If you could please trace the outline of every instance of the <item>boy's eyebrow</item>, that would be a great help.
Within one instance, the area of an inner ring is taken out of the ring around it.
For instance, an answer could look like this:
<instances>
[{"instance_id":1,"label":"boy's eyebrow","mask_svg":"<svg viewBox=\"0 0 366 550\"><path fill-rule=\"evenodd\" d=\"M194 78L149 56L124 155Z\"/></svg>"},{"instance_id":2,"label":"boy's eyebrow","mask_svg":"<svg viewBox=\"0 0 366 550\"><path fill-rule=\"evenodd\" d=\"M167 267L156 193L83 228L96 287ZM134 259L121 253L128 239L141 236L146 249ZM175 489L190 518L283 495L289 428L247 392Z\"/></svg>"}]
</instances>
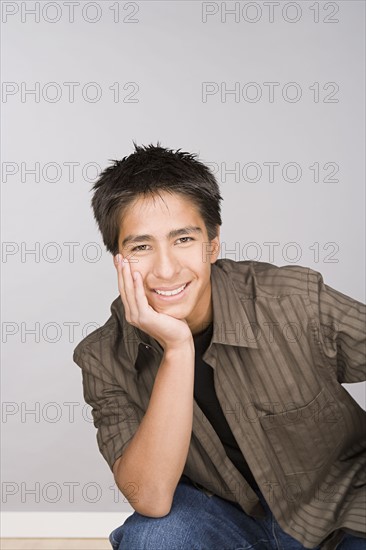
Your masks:
<instances>
[{"instance_id":1,"label":"boy's eyebrow","mask_svg":"<svg viewBox=\"0 0 366 550\"><path fill-rule=\"evenodd\" d=\"M169 239L185 234L198 233L202 234L202 229L197 226L188 226L183 228L171 230L166 237ZM128 235L122 242L122 249L129 243L134 242L153 241L154 237L147 234L141 235Z\"/></svg>"}]
</instances>

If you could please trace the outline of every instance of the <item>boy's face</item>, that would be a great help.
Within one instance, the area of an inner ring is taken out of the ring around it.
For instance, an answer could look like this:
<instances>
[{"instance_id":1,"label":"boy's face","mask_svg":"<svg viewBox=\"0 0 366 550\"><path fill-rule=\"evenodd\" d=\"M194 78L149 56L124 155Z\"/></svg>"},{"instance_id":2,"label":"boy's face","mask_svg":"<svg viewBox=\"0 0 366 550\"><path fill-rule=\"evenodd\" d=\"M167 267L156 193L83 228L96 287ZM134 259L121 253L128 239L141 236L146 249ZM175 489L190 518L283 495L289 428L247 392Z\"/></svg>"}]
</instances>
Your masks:
<instances>
[{"instance_id":1,"label":"boy's face","mask_svg":"<svg viewBox=\"0 0 366 550\"><path fill-rule=\"evenodd\" d=\"M210 242L204 222L196 207L192 201L180 195L160 191L161 198L157 195L148 198L140 197L126 209L120 229L119 240L119 251L130 260L131 272L139 271L142 276L146 296L149 303L157 312L167 314L178 319L185 319L193 334L202 331L212 319L211 280L211 264L215 262L219 254L219 235ZM186 284L185 289L173 296L161 296L154 289L166 291L177 289Z\"/></svg>"}]
</instances>

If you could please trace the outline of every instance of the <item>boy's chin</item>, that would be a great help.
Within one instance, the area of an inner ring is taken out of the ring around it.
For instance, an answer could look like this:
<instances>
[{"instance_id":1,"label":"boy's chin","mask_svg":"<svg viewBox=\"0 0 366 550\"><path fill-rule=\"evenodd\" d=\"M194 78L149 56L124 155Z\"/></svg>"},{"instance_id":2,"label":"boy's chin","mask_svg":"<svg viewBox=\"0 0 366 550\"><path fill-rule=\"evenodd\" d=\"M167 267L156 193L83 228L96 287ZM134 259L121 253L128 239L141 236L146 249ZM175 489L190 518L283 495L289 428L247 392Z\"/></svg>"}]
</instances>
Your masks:
<instances>
[{"instance_id":1,"label":"boy's chin","mask_svg":"<svg viewBox=\"0 0 366 550\"><path fill-rule=\"evenodd\" d=\"M169 316L178 320L185 320L186 316L184 313L185 312L173 311L173 308L169 308L159 307L159 308L155 310L159 313L163 313Z\"/></svg>"}]
</instances>

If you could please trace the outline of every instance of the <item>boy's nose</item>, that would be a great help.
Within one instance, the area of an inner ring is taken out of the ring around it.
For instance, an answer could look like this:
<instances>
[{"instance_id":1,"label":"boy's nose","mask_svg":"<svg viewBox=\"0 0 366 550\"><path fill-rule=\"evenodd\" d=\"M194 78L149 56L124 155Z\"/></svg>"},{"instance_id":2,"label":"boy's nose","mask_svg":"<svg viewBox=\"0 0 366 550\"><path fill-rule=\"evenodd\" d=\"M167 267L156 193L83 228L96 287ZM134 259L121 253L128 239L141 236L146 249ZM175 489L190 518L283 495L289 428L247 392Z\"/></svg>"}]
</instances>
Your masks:
<instances>
[{"instance_id":1,"label":"boy's nose","mask_svg":"<svg viewBox=\"0 0 366 550\"><path fill-rule=\"evenodd\" d=\"M154 277L162 283L165 281L174 284L177 282L176 276L179 274L181 267L177 257L172 253L168 253L164 252L159 255L156 259L154 266Z\"/></svg>"}]
</instances>

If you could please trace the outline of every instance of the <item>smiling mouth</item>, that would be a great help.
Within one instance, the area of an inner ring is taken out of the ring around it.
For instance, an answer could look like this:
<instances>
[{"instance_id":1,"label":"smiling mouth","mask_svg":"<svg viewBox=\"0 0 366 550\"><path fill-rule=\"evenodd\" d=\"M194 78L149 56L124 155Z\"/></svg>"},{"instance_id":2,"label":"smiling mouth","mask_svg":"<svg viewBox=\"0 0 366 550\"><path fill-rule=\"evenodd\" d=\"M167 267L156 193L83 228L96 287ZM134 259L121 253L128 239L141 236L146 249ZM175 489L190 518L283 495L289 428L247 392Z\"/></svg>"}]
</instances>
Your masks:
<instances>
[{"instance_id":1,"label":"smiling mouth","mask_svg":"<svg viewBox=\"0 0 366 550\"><path fill-rule=\"evenodd\" d=\"M169 291L158 290L154 289L154 292L162 296L174 296L179 294L187 287L189 283L185 283L185 284L173 290Z\"/></svg>"}]
</instances>

